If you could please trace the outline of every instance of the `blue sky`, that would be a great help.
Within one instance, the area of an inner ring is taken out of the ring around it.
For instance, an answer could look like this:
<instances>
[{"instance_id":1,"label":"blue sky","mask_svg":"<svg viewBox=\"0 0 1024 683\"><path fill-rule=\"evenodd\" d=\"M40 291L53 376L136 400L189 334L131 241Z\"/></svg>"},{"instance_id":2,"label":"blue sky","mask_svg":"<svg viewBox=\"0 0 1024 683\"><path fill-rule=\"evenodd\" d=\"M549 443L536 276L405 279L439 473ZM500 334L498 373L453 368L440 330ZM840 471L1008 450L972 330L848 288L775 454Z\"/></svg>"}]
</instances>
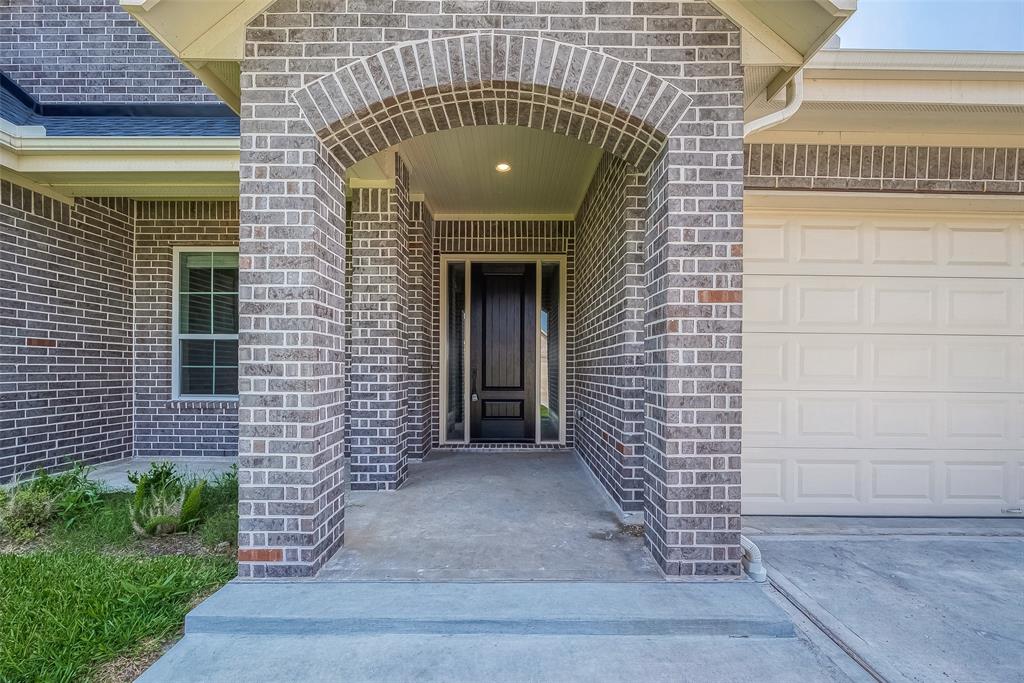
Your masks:
<instances>
[{"instance_id":1,"label":"blue sky","mask_svg":"<svg viewBox=\"0 0 1024 683\"><path fill-rule=\"evenodd\" d=\"M842 48L936 50L1024 51L1024 0L859 0L857 11L839 32Z\"/></svg>"}]
</instances>

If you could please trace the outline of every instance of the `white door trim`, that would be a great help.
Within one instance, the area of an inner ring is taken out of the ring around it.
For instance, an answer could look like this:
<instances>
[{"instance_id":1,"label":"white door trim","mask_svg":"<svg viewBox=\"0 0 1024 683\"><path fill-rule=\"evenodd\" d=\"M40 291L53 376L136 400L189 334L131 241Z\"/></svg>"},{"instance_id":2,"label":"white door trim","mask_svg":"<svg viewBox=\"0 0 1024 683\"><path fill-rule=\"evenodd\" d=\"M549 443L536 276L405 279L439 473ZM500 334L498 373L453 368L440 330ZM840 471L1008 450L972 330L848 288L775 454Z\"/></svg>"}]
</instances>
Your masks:
<instances>
[{"instance_id":1,"label":"white door trim","mask_svg":"<svg viewBox=\"0 0 1024 683\"><path fill-rule=\"evenodd\" d=\"M466 282L464 307L466 312L466 321L463 338L463 367L468 370L470 361L471 309L471 268L474 263L502 262L531 263L536 265L535 317L537 328L535 339L535 444L546 443L561 445L566 444L567 366L566 351L567 309L567 257L563 254L442 254L440 268L440 340L438 352L439 384L438 445L470 444L470 427L469 423L471 391L468 371L463 373L464 431L463 440L448 440L447 435L447 392L443 382L447 375L448 339L448 265L453 262L465 263ZM559 410L559 434L557 442L542 442L540 436L540 345L541 269L543 264L553 264L559 265L560 307L562 313L559 317L559 375L561 380L558 400Z\"/></svg>"}]
</instances>

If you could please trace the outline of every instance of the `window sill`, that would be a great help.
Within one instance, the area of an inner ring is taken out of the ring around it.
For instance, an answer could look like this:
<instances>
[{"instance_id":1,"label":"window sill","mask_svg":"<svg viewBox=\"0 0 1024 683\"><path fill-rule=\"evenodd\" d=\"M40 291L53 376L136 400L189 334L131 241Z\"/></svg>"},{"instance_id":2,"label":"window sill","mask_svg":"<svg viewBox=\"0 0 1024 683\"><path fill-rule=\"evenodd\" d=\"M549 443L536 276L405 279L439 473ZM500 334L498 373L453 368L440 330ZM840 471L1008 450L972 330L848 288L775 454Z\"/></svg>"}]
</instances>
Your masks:
<instances>
[{"instance_id":1,"label":"window sill","mask_svg":"<svg viewBox=\"0 0 1024 683\"><path fill-rule=\"evenodd\" d=\"M239 402L237 397L176 397L169 400L169 405L178 408L201 409L233 409L237 408Z\"/></svg>"}]
</instances>

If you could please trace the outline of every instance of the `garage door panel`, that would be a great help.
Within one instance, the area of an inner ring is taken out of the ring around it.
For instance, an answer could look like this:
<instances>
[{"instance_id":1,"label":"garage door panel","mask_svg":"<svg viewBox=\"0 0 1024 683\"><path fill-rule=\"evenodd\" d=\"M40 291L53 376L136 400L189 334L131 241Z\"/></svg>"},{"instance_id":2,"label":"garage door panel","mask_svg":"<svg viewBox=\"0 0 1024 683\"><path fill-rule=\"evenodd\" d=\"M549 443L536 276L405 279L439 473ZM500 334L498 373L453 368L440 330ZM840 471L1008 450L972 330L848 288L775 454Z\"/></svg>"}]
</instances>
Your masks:
<instances>
[{"instance_id":1,"label":"garage door panel","mask_svg":"<svg viewBox=\"0 0 1024 683\"><path fill-rule=\"evenodd\" d=\"M747 514L824 514L999 515L1004 507L1019 506L1024 479L1024 227L1017 217L948 212L927 214L885 210L885 198L872 211L763 211L745 215L744 262L744 503Z\"/></svg>"},{"instance_id":2,"label":"garage door panel","mask_svg":"<svg viewBox=\"0 0 1024 683\"><path fill-rule=\"evenodd\" d=\"M747 274L745 278L745 330L752 332L852 333L860 332L924 334L931 333L985 335L1024 335L1024 280L1004 278L990 279L864 277L824 278Z\"/></svg>"},{"instance_id":3,"label":"garage door panel","mask_svg":"<svg viewBox=\"0 0 1024 683\"><path fill-rule=\"evenodd\" d=\"M1001 515L1003 509L1020 504L1024 473L1018 455L1012 452L984 450L934 450L878 451L859 449L819 449L782 452L772 448L749 448L745 450L743 468L744 514L822 514L855 515L887 514L902 515Z\"/></svg>"},{"instance_id":4,"label":"garage door panel","mask_svg":"<svg viewBox=\"0 0 1024 683\"><path fill-rule=\"evenodd\" d=\"M806 448L927 449L973 448L1019 450L1024 454L1024 400L1013 394L930 393L916 392L764 392L752 390L744 393L743 439L745 447Z\"/></svg>"},{"instance_id":5,"label":"garage door panel","mask_svg":"<svg viewBox=\"0 0 1024 683\"><path fill-rule=\"evenodd\" d=\"M1019 268L1024 265L1024 227L1019 220L978 220L976 216L952 214L931 215L923 214L887 215L883 213L855 216L826 212L784 212L767 211L745 216L744 257L746 274L890 276L909 277L1019 277Z\"/></svg>"},{"instance_id":6,"label":"garage door panel","mask_svg":"<svg viewBox=\"0 0 1024 683\"><path fill-rule=\"evenodd\" d=\"M975 391L1024 393L1024 338L935 335L836 335L749 333L744 335L744 373L745 389L755 391L771 389L802 390L914 391L947 392Z\"/></svg>"}]
</instances>

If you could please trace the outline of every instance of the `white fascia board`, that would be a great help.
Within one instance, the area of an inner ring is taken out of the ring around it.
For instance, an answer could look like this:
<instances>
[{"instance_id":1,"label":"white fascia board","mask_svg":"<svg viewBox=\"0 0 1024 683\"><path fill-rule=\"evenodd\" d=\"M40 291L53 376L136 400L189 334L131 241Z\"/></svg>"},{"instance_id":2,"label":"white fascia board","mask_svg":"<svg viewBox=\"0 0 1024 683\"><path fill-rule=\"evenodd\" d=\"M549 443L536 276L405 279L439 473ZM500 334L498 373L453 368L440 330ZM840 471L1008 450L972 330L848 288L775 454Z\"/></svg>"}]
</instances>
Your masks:
<instances>
[{"instance_id":1,"label":"white fascia board","mask_svg":"<svg viewBox=\"0 0 1024 683\"><path fill-rule=\"evenodd\" d=\"M918 79L960 77L966 79L1024 80L1024 53L1018 52L860 50L839 49L835 50L824 50L816 54L807 65L808 75L817 78L843 78L860 73L869 73L871 78L901 78L909 74Z\"/></svg>"},{"instance_id":2,"label":"white fascia board","mask_svg":"<svg viewBox=\"0 0 1024 683\"><path fill-rule=\"evenodd\" d=\"M0 159L5 166L18 173L105 172L218 172L237 173L239 168L239 139L214 137L202 138L180 137L146 138L87 137L15 138L0 131Z\"/></svg>"},{"instance_id":3,"label":"white fascia board","mask_svg":"<svg viewBox=\"0 0 1024 683\"><path fill-rule=\"evenodd\" d=\"M1005 81L964 79L915 79L909 74L907 78L893 79L852 78L846 79L824 78L805 78L805 102L850 103L883 103L912 107L916 105L939 105L986 108L995 107L1024 107L1024 81L1009 80Z\"/></svg>"}]
</instances>

